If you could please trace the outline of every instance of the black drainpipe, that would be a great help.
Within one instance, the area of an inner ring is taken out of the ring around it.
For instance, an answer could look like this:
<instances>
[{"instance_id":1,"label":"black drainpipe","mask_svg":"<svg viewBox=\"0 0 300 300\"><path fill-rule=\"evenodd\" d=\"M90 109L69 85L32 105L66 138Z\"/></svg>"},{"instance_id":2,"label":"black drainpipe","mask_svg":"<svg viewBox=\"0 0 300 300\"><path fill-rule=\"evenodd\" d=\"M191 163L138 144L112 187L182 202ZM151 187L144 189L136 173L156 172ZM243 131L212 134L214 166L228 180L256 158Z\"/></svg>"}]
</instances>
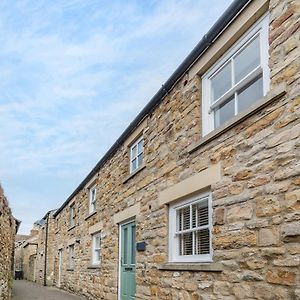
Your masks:
<instances>
[{"instance_id":1,"label":"black drainpipe","mask_svg":"<svg viewBox=\"0 0 300 300\"><path fill-rule=\"evenodd\" d=\"M47 278L47 258L48 242L48 229L49 221L48 223L49 217L49 211L46 216L46 231L45 236L46 234L45 239L45 247L44 264L44 286L48 285L47 284L46 280Z\"/></svg>"}]
</instances>

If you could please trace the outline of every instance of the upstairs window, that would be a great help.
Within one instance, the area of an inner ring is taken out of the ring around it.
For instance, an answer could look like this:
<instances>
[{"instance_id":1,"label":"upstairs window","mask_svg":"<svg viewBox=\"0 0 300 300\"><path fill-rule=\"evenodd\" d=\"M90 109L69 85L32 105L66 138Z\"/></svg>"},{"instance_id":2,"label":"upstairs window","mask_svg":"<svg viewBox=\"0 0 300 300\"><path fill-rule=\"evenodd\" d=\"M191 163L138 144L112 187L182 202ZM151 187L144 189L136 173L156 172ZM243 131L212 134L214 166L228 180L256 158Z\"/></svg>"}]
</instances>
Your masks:
<instances>
[{"instance_id":1,"label":"upstairs window","mask_svg":"<svg viewBox=\"0 0 300 300\"><path fill-rule=\"evenodd\" d=\"M69 223L70 227L76 226L75 225L75 206L74 204L70 206L70 225Z\"/></svg>"},{"instance_id":2,"label":"upstairs window","mask_svg":"<svg viewBox=\"0 0 300 300\"><path fill-rule=\"evenodd\" d=\"M75 244L69 246L69 269L74 269L75 265L75 249L74 245Z\"/></svg>"},{"instance_id":3,"label":"upstairs window","mask_svg":"<svg viewBox=\"0 0 300 300\"><path fill-rule=\"evenodd\" d=\"M169 253L170 262L210 262L212 258L211 234L212 220L211 204L210 195L204 195L202 196L194 197L187 200L170 206L169 213L169 246L170 244Z\"/></svg>"},{"instance_id":4,"label":"upstairs window","mask_svg":"<svg viewBox=\"0 0 300 300\"><path fill-rule=\"evenodd\" d=\"M100 254L101 237L100 232L99 232L92 235L92 264L95 265L99 265L100 263Z\"/></svg>"},{"instance_id":5,"label":"upstairs window","mask_svg":"<svg viewBox=\"0 0 300 300\"><path fill-rule=\"evenodd\" d=\"M143 159L144 145L144 141L143 136L136 141L136 142L131 145L130 150L130 173L132 173L143 165Z\"/></svg>"},{"instance_id":6,"label":"upstairs window","mask_svg":"<svg viewBox=\"0 0 300 300\"><path fill-rule=\"evenodd\" d=\"M244 111L253 104L265 96L269 88L268 48L268 16L265 16L248 31L220 60L202 77L203 97L202 105L203 125L203 134L206 134L222 125L239 113Z\"/></svg>"},{"instance_id":7,"label":"upstairs window","mask_svg":"<svg viewBox=\"0 0 300 300\"><path fill-rule=\"evenodd\" d=\"M96 211L96 194L97 188L96 190L96 185L95 185L89 189L89 212L90 214Z\"/></svg>"}]
</instances>

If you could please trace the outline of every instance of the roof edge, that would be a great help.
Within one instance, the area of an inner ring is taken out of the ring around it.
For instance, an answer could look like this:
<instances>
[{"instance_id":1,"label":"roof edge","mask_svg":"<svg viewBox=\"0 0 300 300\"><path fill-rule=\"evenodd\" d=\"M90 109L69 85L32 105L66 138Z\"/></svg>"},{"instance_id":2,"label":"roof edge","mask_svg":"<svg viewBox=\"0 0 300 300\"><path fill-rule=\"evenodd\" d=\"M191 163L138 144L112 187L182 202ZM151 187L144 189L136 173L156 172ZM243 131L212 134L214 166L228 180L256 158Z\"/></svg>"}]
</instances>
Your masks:
<instances>
[{"instance_id":1,"label":"roof edge","mask_svg":"<svg viewBox=\"0 0 300 300\"><path fill-rule=\"evenodd\" d=\"M252 0L234 0L221 16L214 24L190 53L177 68L165 83L151 99L137 116L124 131L121 135L84 179L56 212L52 215L56 217L63 209L89 181L105 163L119 148L136 127L145 119L147 115L155 109L177 82L187 71L193 64L209 47L214 41Z\"/></svg>"}]
</instances>

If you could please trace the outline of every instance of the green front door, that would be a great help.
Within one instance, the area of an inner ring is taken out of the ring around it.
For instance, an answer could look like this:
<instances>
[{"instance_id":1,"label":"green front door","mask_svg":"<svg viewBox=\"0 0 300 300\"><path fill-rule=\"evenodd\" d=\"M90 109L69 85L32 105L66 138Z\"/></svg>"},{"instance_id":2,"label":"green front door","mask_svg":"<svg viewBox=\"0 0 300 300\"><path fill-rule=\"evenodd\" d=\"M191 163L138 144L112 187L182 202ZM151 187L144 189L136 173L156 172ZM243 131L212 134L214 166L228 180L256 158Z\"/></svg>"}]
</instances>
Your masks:
<instances>
[{"instance_id":1,"label":"green front door","mask_svg":"<svg viewBox=\"0 0 300 300\"><path fill-rule=\"evenodd\" d=\"M135 222L132 222L121 226L121 285L120 289L121 293L121 300L128 300L135 299L136 284L135 277L135 269L136 259L135 261L136 253L136 246L135 248L136 240L135 236L136 234L136 227Z\"/></svg>"}]
</instances>

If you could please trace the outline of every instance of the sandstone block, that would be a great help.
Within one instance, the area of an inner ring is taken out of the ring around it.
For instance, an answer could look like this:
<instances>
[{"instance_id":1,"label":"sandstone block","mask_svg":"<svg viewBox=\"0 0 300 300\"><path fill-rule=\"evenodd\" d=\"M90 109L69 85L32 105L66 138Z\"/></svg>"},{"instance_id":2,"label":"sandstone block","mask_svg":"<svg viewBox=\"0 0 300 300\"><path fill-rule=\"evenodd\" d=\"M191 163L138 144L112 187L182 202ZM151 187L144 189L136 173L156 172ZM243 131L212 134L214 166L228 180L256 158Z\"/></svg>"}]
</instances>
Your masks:
<instances>
[{"instance_id":1,"label":"sandstone block","mask_svg":"<svg viewBox=\"0 0 300 300\"><path fill-rule=\"evenodd\" d=\"M300 240L300 222L292 222L294 223L289 223L282 225L281 232L283 239L284 242L299 242Z\"/></svg>"},{"instance_id":2,"label":"sandstone block","mask_svg":"<svg viewBox=\"0 0 300 300\"><path fill-rule=\"evenodd\" d=\"M245 271L244 273L243 271L242 277L241 275L242 280L247 281L262 281L263 279L263 278L259 273L252 271Z\"/></svg>"},{"instance_id":3,"label":"sandstone block","mask_svg":"<svg viewBox=\"0 0 300 300\"><path fill-rule=\"evenodd\" d=\"M299 256L284 258L286 259L278 259L273 261L273 263L275 266L292 267L300 266L300 256L298 255Z\"/></svg>"},{"instance_id":4,"label":"sandstone block","mask_svg":"<svg viewBox=\"0 0 300 300\"><path fill-rule=\"evenodd\" d=\"M227 218L226 218L229 223L232 223L239 220L247 220L251 219L253 212L252 203L242 203L244 204L239 204L229 208L227 212Z\"/></svg>"},{"instance_id":5,"label":"sandstone block","mask_svg":"<svg viewBox=\"0 0 300 300\"><path fill-rule=\"evenodd\" d=\"M218 208L217 207L214 211L214 224L216 225L220 225L224 224L224 219L225 209L222 207Z\"/></svg>"},{"instance_id":6,"label":"sandstone block","mask_svg":"<svg viewBox=\"0 0 300 300\"><path fill-rule=\"evenodd\" d=\"M279 233L277 229L271 228L263 228L259 230L258 239L258 245L261 246L266 246L275 245L279 243Z\"/></svg>"},{"instance_id":7,"label":"sandstone block","mask_svg":"<svg viewBox=\"0 0 300 300\"><path fill-rule=\"evenodd\" d=\"M285 194L285 199L284 203L285 207L289 210L295 211L299 211L300 209L300 189L290 192Z\"/></svg>"},{"instance_id":8,"label":"sandstone block","mask_svg":"<svg viewBox=\"0 0 300 300\"><path fill-rule=\"evenodd\" d=\"M244 246L252 246L256 245L257 241L257 237L255 233L251 231L239 230L241 231L227 233L223 235L216 236L214 240L214 249L231 249L240 248Z\"/></svg>"},{"instance_id":9,"label":"sandstone block","mask_svg":"<svg viewBox=\"0 0 300 300\"><path fill-rule=\"evenodd\" d=\"M259 217L271 216L276 214L280 212L281 211L280 204L279 200L274 197L258 197L254 200L256 200L256 216Z\"/></svg>"},{"instance_id":10,"label":"sandstone block","mask_svg":"<svg viewBox=\"0 0 300 300\"><path fill-rule=\"evenodd\" d=\"M282 270L269 270L266 275L266 278L267 282L275 284L286 285L294 285L295 283L296 278L296 274L293 272Z\"/></svg>"},{"instance_id":11,"label":"sandstone block","mask_svg":"<svg viewBox=\"0 0 300 300\"><path fill-rule=\"evenodd\" d=\"M240 181L249 179L253 177L253 171L248 169L244 169L246 170L242 170L236 173L233 178L233 181Z\"/></svg>"}]
</instances>

